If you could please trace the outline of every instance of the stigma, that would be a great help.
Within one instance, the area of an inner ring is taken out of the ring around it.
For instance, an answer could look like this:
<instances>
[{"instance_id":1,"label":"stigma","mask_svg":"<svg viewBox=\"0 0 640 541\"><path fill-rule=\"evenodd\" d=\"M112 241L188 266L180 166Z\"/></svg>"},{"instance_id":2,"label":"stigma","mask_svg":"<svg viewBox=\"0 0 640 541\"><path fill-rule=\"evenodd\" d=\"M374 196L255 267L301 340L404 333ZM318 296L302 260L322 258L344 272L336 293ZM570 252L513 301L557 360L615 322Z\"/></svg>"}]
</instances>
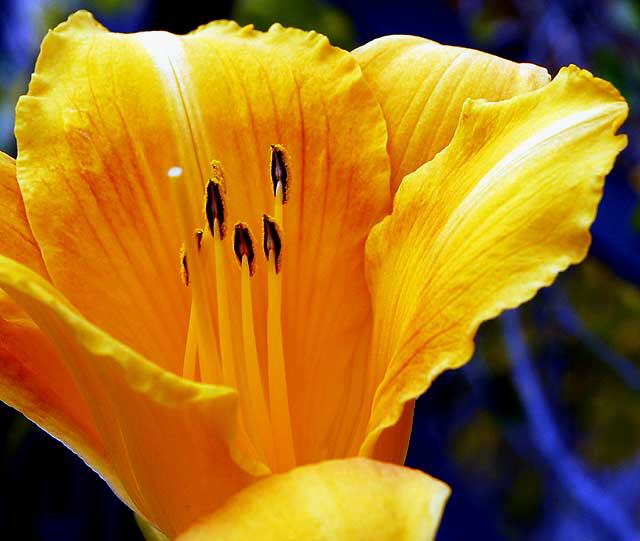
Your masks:
<instances>
[{"instance_id":1,"label":"stigma","mask_svg":"<svg viewBox=\"0 0 640 541\"><path fill-rule=\"evenodd\" d=\"M185 345L182 376L195 381L232 387L238 391L239 405L238 438L243 450L265 464L273 471L286 471L296 465L294 443L289 406L284 343L282 329L282 281L286 276L282 255L286 248L283 242L285 211L291 178L288 152L281 144L272 144L270 162L265 163L265 183L271 183L272 202L251 216L236 215L236 209L227 205L227 193L234 188L227 185L222 163L212 160L210 177L203 182L199 209L193 193L194 179L186 179L181 167L172 167L168 173L181 220L184 242L180 255L181 279L191 293L191 310ZM262 227L262 250L256 249L255 235L248 224L259 217ZM255 297L267 299L258 313L254 309ZM258 343L257 336L266 337L266 343ZM265 270L258 273L259 266Z\"/></svg>"}]
</instances>

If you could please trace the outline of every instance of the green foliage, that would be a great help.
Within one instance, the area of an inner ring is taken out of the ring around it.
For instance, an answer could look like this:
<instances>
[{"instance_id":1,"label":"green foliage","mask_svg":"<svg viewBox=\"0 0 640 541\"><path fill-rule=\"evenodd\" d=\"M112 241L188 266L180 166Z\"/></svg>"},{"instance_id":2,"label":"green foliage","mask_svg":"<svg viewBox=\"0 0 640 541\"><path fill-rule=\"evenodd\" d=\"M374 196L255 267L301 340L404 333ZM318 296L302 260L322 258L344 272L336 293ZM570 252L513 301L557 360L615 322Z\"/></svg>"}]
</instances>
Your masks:
<instances>
[{"instance_id":1,"label":"green foliage","mask_svg":"<svg viewBox=\"0 0 640 541\"><path fill-rule=\"evenodd\" d=\"M348 16L341 10L318 0L311 0L307 2L301 2L294 0L238 0L234 5L232 17L240 23L245 24L253 23L258 29L265 30L274 23L278 22L285 26L291 26L307 30L315 30L328 36L332 44L348 49L354 48L356 42L354 28Z\"/></svg>"},{"instance_id":2,"label":"green foliage","mask_svg":"<svg viewBox=\"0 0 640 541\"><path fill-rule=\"evenodd\" d=\"M502 473L495 466L504 443L501 430L495 419L489 412L481 410L453 436L451 448L452 452L457 462L469 473L487 483L495 484L499 482Z\"/></svg>"},{"instance_id":3,"label":"green foliage","mask_svg":"<svg viewBox=\"0 0 640 541\"><path fill-rule=\"evenodd\" d=\"M572 303L587 326L591 330L613 349L640 366L640 341L638 341L638 324L640 316L640 292L637 287L619 278L603 264L594 258L590 258L565 277L564 283Z\"/></svg>"},{"instance_id":4,"label":"green foliage","mask_svg":"<svg viewBox=\"0 0 640 541\"><path fill-rule=\"evenodd\" d=\"M577 341L567 344L570 353L567 357L569 369L562 386L565 403L575 414L580 430L585 436L579 444L583 457L595 466L614 466L632 458L640 447L640 394L630 388L598 357ZM640 290L618 278L602 264L592 258L574 271L566 284L572 302L583 321L602 341L640 367L640 343L638 339L638 324L640 320Z\"/></svg>"}]
</instances>

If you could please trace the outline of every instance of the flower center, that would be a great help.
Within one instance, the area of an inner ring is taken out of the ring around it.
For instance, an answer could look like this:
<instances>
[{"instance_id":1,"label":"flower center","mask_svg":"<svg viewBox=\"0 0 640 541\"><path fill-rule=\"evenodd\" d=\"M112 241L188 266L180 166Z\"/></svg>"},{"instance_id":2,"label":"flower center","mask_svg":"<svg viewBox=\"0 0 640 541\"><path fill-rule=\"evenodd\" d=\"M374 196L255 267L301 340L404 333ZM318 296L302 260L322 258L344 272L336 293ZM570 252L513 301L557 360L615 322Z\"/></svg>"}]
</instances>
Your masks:
<instances>
[{"instance_id":1,"label":"flower center","mask_svg":"<svg viewBox=\"0 0 640 541\"><path fill-rule=\"evenodd\" d=\"M282 301L282 233L284 226L283 205L287 202L289 174L285 149L280 145L271 145L271 176L274 197L272 215L264 214L262 218L263 252L266 259L267 302L266 329L267 379L263 381L259 352L256 341L252 291L252 282L259 277L255 274L257 254L253 235L246 223L240 222L233 227L233 239L227 238L227 211L225 197L226 189L222 166L219 162L212 162L213 173L204 190L204 228L194 227L192 200L188 182L183 181L182 168L174 167L168 171L181 220L185 242L180 254L183 282L191 288L192 302L183 363L183 377L208 383L227 385L238 390L240 415L238 436L241 447L270 466L273 471L286 471L296 465L289 406L281 321ZM234 321L235 312L230 297L230 282L238 278L229 273L238 268L240 275L240 321ZM231 266L227 263L232 248L239 266Z\"/></svg>"}]
</instances>

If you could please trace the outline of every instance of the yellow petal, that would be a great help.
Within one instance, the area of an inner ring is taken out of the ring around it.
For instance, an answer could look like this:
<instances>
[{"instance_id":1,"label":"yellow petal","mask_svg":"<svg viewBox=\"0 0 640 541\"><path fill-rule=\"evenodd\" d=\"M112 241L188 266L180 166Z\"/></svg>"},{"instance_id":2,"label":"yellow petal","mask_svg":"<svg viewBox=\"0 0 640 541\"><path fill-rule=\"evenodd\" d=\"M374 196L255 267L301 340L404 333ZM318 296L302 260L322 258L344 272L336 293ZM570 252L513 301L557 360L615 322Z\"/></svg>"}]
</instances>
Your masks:
<instances>
[{"instance_id":1,"label":"yellow petal","mask_svg":"<svg viewBox=\"0 0 640 541\"><path fill-rule=\"evenodd\" d=\"M4 153L0 151L0 253L26 265L46 278L47 272L42 259L39 248L34 238L26 216L24 205L16 179L16 171L15 160Z\"/></svg>"},{"instance_id":2,"label":"yellow petal","mask_svg":"<svg viewBox=\"0 0 640 541\"><path fill-rule=\"evenodd\" d=\"M403 403L421 394L440 371L463 364L472 354L474 335L480 323L531 298L538 289L551 283L559 271L583 259L590 243L589 229L601 196L604 176L609 172L618 153L626 145L626 137L613 135L627 115L627 104L610 84L575 67L564 68L550 84L539 90L500 103L466 102L458 129L450 145L433 160L404 179L396 195L392 214L372 230L367 246L368 272L373 296L374 318L373 364L382 382L377 390L363 452L370 453L381 431L398 420Z\"/></svg>"},{"instance_id":3,"label":"yellow petal","mask_svg":"<svg viewBox=\"0 0 640 541\"><path fill-rule=\"evenodd\" d=\"M179 536L177 541L245 541L249 540L272 541L428 541L433 539L450 489L443 483L419 471L360 458L331 461L297 468L285 474L271 476L251 486L234 497L223 507Z\"/></svg>"},{"instance_id":4,"label":"yellow petal","mask_svg":"<svg viewBox=\"0 0 640 541\"><path fill-rule=\"evenodd\" d=\"M159 368L83 319L62 295L36 274L15 262L0 255L0 286L24 308L53 343L74 377L88 405L104 445L109 462L125 491L123 496L139 513L169 536L173 536L198 517L215 508L229 496L251 481L252 477L231 458L227 442L233 437L236 411L236 393L228 388L200 384L181 379ZM81 454L84 448L74 449Z\"/></svg>"},{"instance_id":5,"label":"yellow petal","mask_svg":"<svg viewBox=\"0 0 640 541\"><path fill-rule=\"evenodd\" d=\"M148 54L126 37L119 50L116 37L97 24L87 13L80 12L48 34L44 40L27 96L20 98L16 111L17 175L32 231L41 249L52 283L93 323L162 366L180 373L188 315L187 292L180 282L178 254L181 242L166 176L174 141L163 138L167 123L164 102L164 84Z\"/></svg>"},{"instance_id":6,"label":"yellow petal","mask_svg":"<svg viewBox=\"0 0 640 541\"><path fill-rule=\"evenodd\" d=\"M57 439L80 453L90 466L101 471L103 476L116 491L122 493L119 483L114 477L106 456L102 441L96 429L87 406L74 381L71 374L49 340L31 319L4 291L0 291L0 395L5 403L17 409ZM48 276L42 258L27 221L22 200L15 176L15 161L7 155L0 153L0 253L7 255L24 264L42 276Z\"/></svg>"},{"instance_id":7,"label":"yellow petal","mask_svg":"<svg viewBox=\"0 0 640 541\"><path fill-rule=\"evenodd\" d=\"M403 177L434 157L438 152L447 146L453 136L465 99L483 98L492 101L503 100L548 84L549 78L546 69L530 64L518 64L483 52L440 44L420 37L396 35L377 39L353 51L354 55L382 106L389 133L388 149L391 160L391 185L394 193Z\"/></svg>"},{"instance_id":8,"label":"yellow petal","mask_svg":"<svg viewBox=\"0 0 640 541\"><path fill-rule=\"evenodd\" d=\"M0 290L0 396L3 402L18 410L54 437L83 457L89 466L98 471L101 475L123 499L127 500L110 464L102 441L86 403L67 367L49 339L23 310L4 291Z\"/></svg>"}]
</instances>

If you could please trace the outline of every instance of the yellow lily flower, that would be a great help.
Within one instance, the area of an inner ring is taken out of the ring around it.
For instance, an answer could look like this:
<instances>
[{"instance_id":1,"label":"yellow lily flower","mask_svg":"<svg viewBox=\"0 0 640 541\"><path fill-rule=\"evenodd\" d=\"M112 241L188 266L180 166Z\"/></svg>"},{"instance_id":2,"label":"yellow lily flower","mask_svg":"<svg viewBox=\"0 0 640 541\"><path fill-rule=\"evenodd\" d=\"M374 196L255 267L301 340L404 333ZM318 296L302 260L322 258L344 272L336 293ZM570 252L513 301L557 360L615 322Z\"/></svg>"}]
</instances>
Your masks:
<instances>
[{"instance_id":1,"label":"yellow lily flower","mask_svg":"<svg viewBox=\"0 0 640 541\"><path fill-rule=\"evenodd\" d=\"M378 462L403 463L411 427L414 401L440 372L468 361L478 324L526 300L569 265L585 257L604 177L627 140L614 134L628 113L625 101L611 85L576 67L564 68L551 83L544 69L411 37L384 37L350 53L332 47L322 35L274 26L266 34L228 22L213 22L184 37L158 32L123 35L110 33L81 11L46 36L27 95L20 99L16 113L17 160L0 158L0 285L8 295L0 297L0 397L78 453L132 509L171 538L189 529L182 539L276 539L301 537L319 539L432 539L449 489L420 472ZM175 270L182 243L183 282Z\"/></svg>"}]
</instances>

